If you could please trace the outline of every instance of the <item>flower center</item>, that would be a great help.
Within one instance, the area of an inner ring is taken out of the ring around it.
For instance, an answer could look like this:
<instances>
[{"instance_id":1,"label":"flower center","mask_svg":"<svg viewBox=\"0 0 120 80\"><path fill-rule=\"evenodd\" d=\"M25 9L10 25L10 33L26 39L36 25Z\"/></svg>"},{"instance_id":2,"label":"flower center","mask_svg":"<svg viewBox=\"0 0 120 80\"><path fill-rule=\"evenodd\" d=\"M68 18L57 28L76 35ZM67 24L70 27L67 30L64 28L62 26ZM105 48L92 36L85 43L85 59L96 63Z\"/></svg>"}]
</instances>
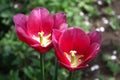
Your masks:
<instances>
[{"instance_id":1,"label":"flower center","mask_svg":"<svg viewBox=\"0 0 120 80\"><path fill-rule=\"evenodd\" d=\"M49 34L45 36L43 30L42 32L38 32L38 36L40 37L35 37L37 36L33 35L33 39L34 39L40 43L42 47L46 47L52 42L49 38L51 37L51 34Z\"/></svg>"},{"instance_id":2,"label":"flower center","mask_svg":"<svg viewBox=\"0 0 120 80\"><path fill-rule=\"evenodd\" d=\"M83 59L84 55L77 55L77 51L73 50L72 49L69 53L71 54L69 54L65 52L64 53L67 58L70 62L71 63L71 67L74 67L72 68L76 67L82 63L82 57Z\"/></svg>"}]
</instances>

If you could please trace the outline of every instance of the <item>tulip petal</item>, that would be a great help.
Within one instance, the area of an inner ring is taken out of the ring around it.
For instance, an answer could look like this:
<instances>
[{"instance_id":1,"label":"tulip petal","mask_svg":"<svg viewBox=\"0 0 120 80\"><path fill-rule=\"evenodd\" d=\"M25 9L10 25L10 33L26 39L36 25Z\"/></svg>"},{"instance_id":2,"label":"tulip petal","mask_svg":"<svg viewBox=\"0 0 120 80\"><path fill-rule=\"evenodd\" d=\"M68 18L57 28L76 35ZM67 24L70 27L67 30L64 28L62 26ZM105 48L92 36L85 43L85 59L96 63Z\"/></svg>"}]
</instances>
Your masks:
<instances>
[{"instance_id":1,"label":"tulip petal","mask_svg":"<svg viewBox=\"0 0 120 80\"><path fill-rule=\"evenodd\" d=\"M100 48L100 44L96 43L93 43L89 48L86 53L85 55L85 59L83 63L84 64L85 64L90 61L94 58L95 58L95 57L97 54Z\"/></svg>"},{"instance_id":2,"label":"tulip petal","mask_svg":"<svg viewBox=\"0 0 120 80\"><path fill-rule=\"evenodd\" d=\"M86 51L86 50L89 46L90 42L89 38L85 32L78 28L71 28L67 30L61 35L60 39L59 43L60 41L60 47L63 51L68 53L72 50L76 50L77 52L82 53Z\"/></svg>"},{"instance_id":3,"label":"tulip petal","mask_svg":"<svg viewBox=\"0 0 120 80\"><path fill-rule=\"evenodd\" d=\"M61 65L62 66L70 71L73 71L81 69L88 67L88 64L82 65L78 67L74 68L73 68L70 66L61 62L59 62Z\"/></svg>"},{"instance_id":4,"label":"tulip petal","mask_svg":"<svg viewBox=\"0 0 120 80\"><path fill-rule=\"evenodd\" d=\"M33 47L33 48L41 53L45 53L50 50L53 46L51 43L49 46L45 47L43 47L39 44L34 44L30 46Z\"/></svg>"},{"instance_id":5,"label":"tulip petal","mask_svg":"<svg viewBox=\"0 0 120 80\"><path fill-rule=\"evenodd\" d=\"M57 44L59 41L59 39L62 33L62 31L55 29L54 29L52 33L52 40L56 42Z\"/></svg>"},{"instance_id":6,"label":"tulip petal","mask_svg":"<svg viewBox=\"0 0 120 80\"><path fill-rule=\"evenodd\" d=\"M67 30L68 24L66 23L62 23L64 24L61 24L58 30L63 31Z\"/></svg>"},{"instance_id":7,"label":"tulip petal","mask_svg":"<svg viewBox=\"0 0 120 80\"><path fill-rule=\"evenodd\" d=\"M16 14L15 16L14 14L13 20L15 24L16 25L23 28L25 30L27 30L27 19L28 17L23 14Z\"/></svg>"},{"instance_id":8,"label":"tulip petal","mask_svg":"<svg viewBox=\"0 0 120 80\"><path fill-rule=\"evenodd\" d=\"M27 22L27 16L26 16L22 14L18 14L13 17L13 22L14 20L16 32L20 40L27 43L29 45L36 43L38 43L32 39L28 34L27 31L27 26L26 28Z\"/></svg>"},{"instance_id":9,"label":"tulip petal","mask_svg":"<svg viewBox=\"0 0 120 80\"><path fill-rule=\"evenodd\" d=\"M66 21L66 14L61 12L62 13L57 13L53 15L54 21L54 27L52 28L56 29L63 30L67 28ZM63 25L62 26L62 24L63 24Z\"/></svg>"},{"instance_id":10,"label":"tulip petal","mask_svg":"<svg viewBox=\"0 0 120 80\"><path fill-rule=\"evenodd\" d=\"M70 62L69 61L64 54L64 52L60 49L58 41L59 41L59 37L61 36L62 32L58 30L55 29L53 30L52 39L55 50L56 55L60 62L62 62L62 63L70 65Z\"/></svg>"},{"instance_id":11,"label":"tulip petal","mask_svg":"<svg viewBox=\"0 0 120 80\"><path fill-rule=\"evenodd\" d=\"M88 67L89 65L88 64L84 64L84 65L79 66L76 68L74 69L77 70L82 69Z\"/></svg>"},{"instance_id":12,"label":"tulip petal","mask_svg":"<svg viewBox=\"0 0 120 80\"><path fill-rule=\"evenodd\" d=\"M59 44L54 41L53 40L53 45L54 43L56 57L57 57L59 61L70 66L70 62L69 61L64 54L64 52L59 48Z\"/></svg>"},{"instance_id":13,"label":"tulip petal","mask_svg":"<svg viewBox=\"0 0 120 80\"><path fill-rule=\"evenodd\" d=\"M49 15L49 11L47 9L43 8L36 8L34 9L33 9L28 18L28 26L27 24L28 32L30 35L31 35L35 34L33 35L38 36L38 32L39 32L43 31L46 35L47 34L51 33L54 21L53 23L53 17Z\"/></svg>"},{"instance_id":14,"label":"tulip petal","mask_svg":"<svg viewBox=\"0 0 120 80\"><path fill-rule=\"evenodd\" d=\"M95 31L88 34L88 35L90 39L91 44L95 42L99 44L101 44L102 40L102 37L100 33L101 32Z\"/></svg>"}]
</instances>

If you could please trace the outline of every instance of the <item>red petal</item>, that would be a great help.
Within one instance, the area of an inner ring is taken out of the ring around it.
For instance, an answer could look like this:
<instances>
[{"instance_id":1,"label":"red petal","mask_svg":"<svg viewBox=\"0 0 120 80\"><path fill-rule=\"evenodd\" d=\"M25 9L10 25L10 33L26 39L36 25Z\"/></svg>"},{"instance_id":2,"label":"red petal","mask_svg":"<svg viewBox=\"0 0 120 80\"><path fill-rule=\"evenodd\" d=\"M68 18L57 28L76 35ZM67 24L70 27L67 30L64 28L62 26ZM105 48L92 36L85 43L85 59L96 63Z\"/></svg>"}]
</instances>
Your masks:
<instances>
[{"instance_id":1,"label":"red petal","mask_svg":"<svg viewBox=\"0 0 120 80\"><path fill-rule=\"evenodd\" d=\"M82 69L88 67L90 65L87 64L83 64L85 65L81 65L74 69L77 70Z\"/></svg>"},{"instance_id":2,"label":"red petal","mask_svg":"<svg viewBox=\"0 0 120 80\"><path fill-rule=\"evenodd\" d=\"M27 16L26 16L23 14L16 14L15 16L14 14L13 20L16 26L22 27L23 29L27 30Z\"/></svg>"},{"instance_id":3,"label":"red petal","mask_svg":"<svg viewBox=\"0 0 120 80\"><path fill-rule=\"evenodd\" d=\"M57 59L58 57L58 61L67 65L70 65L70 61L68 60L64 54L64 52L60 49L58 45L53 45L55 46L55 50L56 54L55 52Z\"/></svg>"},{"instance_id":4,"label":"red petal","mask_svg":"<svg viewBox=\"0 0 120 80\"><path fill-rule=\"evenodd\" d=\"M52 33L52 40L56 42L57 44L59 41L59 39L62 33L62 32L56 29L54 29Z\"/></svg>"},{"instance_id":5,"label":"red petal","mask_svg":"<svg viewBox=\"0 0 120 80\"><path fill-rule=\"evenodd\" d=\"M66 24L66 14L64 13L57 13L53 15L54 21L54 29L57 29L62 30L66 29L67 26L65 25L66 26L61 26L63 23Z\"/></svg>"},{"instance_id":6,"label":"red petal","mask_svg":"<svg viewBox=\"0 0 120 80\"><path fill-rule=\"evenodd\" d=\"M60 40L60 47L63 51L68 53L72 50L76 50L77 52L81 53L85 52L88 48L90 43L89 38L86 33L81 30L82 29L76 28L71 28L67 30L61 35Z\"/></svg>"},{"instance_id":7,"label":"red petal","mask_svg":"<svg viewBox=\"0 0 120 80\"><path fill-rule=\"evenodd\" d=\"M58 35L56 34L57 30L55 31L54 29L53 36L53 41L52 39L55 50L56 57L57 57L59 61L65 64L71 65L70 64L70 63L64 54L64 52L60 49L59 44L57 40L54 38L60 38L57 36L60 36L60 34Z\"/></svg>"},{"instance_id":8,"label":"red petal","mask_svg":"<svg viewBox=\"0 0 120 80\"><path fill-rule=\"evenodd\" d=\"M26 16L22 14L18 14L13 17L13 22L14 20L16 32L20 40L28 44L29 45L31 45L37 43L37 42L30 37L27 32L27 26L26 28L27 22L27 16Z\"/></svg>"},{"instance_id":9,"label":"red petal","mask_svg":"<svg viewBox=\"0 0 120 80\"><path fill-rule=\"evenodd\" d=\"M83 63L84 64L85 64L90 61L94 58L95 58L95 57L97 54L100 48L100 44L96 43L93 43L89 48L85 54L85 59Z\"/></svg>"},{"instance_id":10,"label":"red petal","mask_svg":"<svg viewBox=\"0 0 120 80\"><path fill-rule=\"evenodd\" d=\"M88 35L90 39L91 44L95 42L99 44L101 44L102 40L102 37L100 33L101 32L95 31L88 34Z\"/></svg>"},{"instance_id":11,"label":"red petal","mask_svg":"<svg viewBox=\"0 0 120 80\"><path fill-rule=\"evenodd\" d=\"M67 30L68 24L66 23L62 23L64 24L61 24L59 29L60 31L64 31Z\"/></svg>"},{"instance_id":12,"label":"red petal","mask_svg":"<svg viewBox=\"0 0 120 80\"><path fill-rule=\"evenodd\" d=\"M41 32L42 31L46 34L48 34L52 32L53 22L53 17L49 15L49 11L47 9L43 8L35 8L35 10L34 8L30 14L29 18L28 19L28 25L27 26L29 34L33 35L33 34L37 36L38 36L38 32Z\"/></svg>"},{"instance_id":13,"label":"red petal","mask_svg":"<svg viewBox=\"0 0 120 80\"><path fill-rule=\"evenodd\" d=\"M49 46L45 47L41 47L40 44L35 44L30 46L33 47L33 48L41 53L45 53L49 51L53 46L51 43Z\"/></svg>"},{"instance_id":14,"label":"red petal","mask_svg":"<svg viewBox=\"0 0 120 80\"><path fill-rule=\"evenodd\" d=\"M68 70L71 71L79 70L84 68L88 67L88 64L83 65L73 68L70 66L61 62L60 63L61 65Z\"/></svg>"}]
</instances>

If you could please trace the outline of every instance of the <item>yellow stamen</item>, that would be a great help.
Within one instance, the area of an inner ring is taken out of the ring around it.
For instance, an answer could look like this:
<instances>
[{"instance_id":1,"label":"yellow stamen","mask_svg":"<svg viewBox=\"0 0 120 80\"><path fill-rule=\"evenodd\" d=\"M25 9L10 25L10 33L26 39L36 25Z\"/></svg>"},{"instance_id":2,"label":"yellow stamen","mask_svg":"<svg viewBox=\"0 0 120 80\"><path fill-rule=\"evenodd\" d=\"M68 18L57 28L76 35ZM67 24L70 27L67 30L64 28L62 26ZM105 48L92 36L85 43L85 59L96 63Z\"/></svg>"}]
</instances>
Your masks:
<instances>
[{"instance_id":1,"label":"yellow stamen","mask_svg":"<svg viewBox=\"0 0 120 80\"><path fill-rule=\"evenodd\" d=\"M67 58L69 57L69 56L65 51L64 53Z\"/></svg>"},{"instance_id":2,"label":"yellow stamen","mask_svg":"<svg viewBox=\"0 0 120 80\"><path fill-rule=\"evenodd\" d=\"M49 34L46 36L44 36L44 32L42 31L43 32L38 32L38 36L40 37L39 40L40 38L40 43L42 47L45 47L51 43L52 41L48 39L51 37L51 34Z\"/></svg>"},{"instance_id":3,"label":"yellow stamen","mask_svg":"<svg viewBox=\"0 0 120 80\"><path fill-rule=\"evenodd\" d=\"M48 34L46 37L46 39L49 39L51 36L51 34Z\"/></svg>"},{"instance_id":4,"label":"yellow stamen","mask_svg":"<svg viewBox=\"0 0 120 80\"><path fill-rule=\"evenodd\" d=\"M78 57L79 59L85 56L83 55L79 55Z\"/></svg>"},{"instance_id":5,"label":"yellow stamen","mask_svg":"<svg viewBox=\"0 0 120 80\"><path fill-rule=\"evenodd\" d=\"M67 58L70 62L71 61L71 57L72 56L68 55L68 53L64 52L64 54Z\"/></svg>"},{"instance_id":6,"label":"yellow stamen","mask_svg":"<svg viewBox=\"0 0 120 80\"><path fill-rule=\"evenodd\" d=\"M80 54L82 55L77 55L77 51L73 50L71 50L70 53L71 54L69 54L65 52L64 53L67 58L71 63L71 67L76 67L80 64L82 63L82 59L80 59L84 57L84 55Z\"/></svg>"}]
</instances>

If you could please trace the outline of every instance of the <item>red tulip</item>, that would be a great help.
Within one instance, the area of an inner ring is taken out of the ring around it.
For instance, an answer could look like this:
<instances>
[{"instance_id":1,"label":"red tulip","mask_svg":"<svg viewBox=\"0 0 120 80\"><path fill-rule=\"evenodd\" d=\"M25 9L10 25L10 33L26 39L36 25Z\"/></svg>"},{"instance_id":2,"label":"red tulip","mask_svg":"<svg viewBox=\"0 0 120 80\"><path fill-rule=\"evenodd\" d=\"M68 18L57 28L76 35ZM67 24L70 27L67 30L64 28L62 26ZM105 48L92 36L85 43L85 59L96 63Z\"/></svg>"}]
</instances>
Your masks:
<instances>
[{"instance_id":1,"label":"red tulip","mask_svg":"<svg viewBox=\"0 0 120 80\"><path fill-rule=\"evenodd\" d=\"M88 66L88 62L92 60L96 55L98 52L100 48L101 42L101 36L99 32L95 31L88 34L87 34L79 28L70 28L62 32L57 30L54 30L53 33L52 38L56 53L56 55L61 65L67 69L71 71L74 71L75 70L84 68Z\"/></svg>"},{"instance_id":2,"label":"red tulip","mask_svg":"<svg viewBox=\"0 0 120 80\"><path fill-rule=\"evenodd\" d=\"M52 36L51 36L53 29L63 30L66 29L67 25L66 24L66 17L64 13L59 13L52 15L50 15L48 10L44 8L36 8L32 10L29 16L23 15L25 14L16 14L13 19L13 20L15 24L15 26L16 32L20 40L26 43L30 46L42 53L44 53L51 49L52 47Z\"/></svg>"}]
</instances>

